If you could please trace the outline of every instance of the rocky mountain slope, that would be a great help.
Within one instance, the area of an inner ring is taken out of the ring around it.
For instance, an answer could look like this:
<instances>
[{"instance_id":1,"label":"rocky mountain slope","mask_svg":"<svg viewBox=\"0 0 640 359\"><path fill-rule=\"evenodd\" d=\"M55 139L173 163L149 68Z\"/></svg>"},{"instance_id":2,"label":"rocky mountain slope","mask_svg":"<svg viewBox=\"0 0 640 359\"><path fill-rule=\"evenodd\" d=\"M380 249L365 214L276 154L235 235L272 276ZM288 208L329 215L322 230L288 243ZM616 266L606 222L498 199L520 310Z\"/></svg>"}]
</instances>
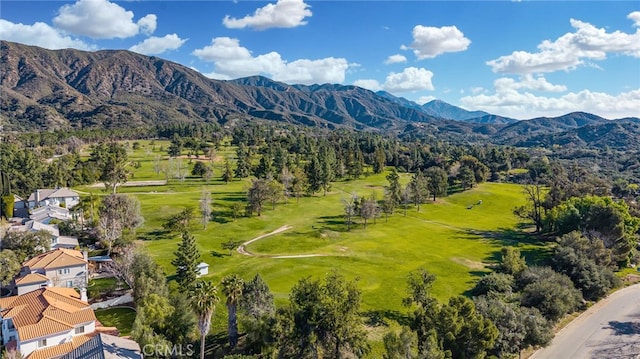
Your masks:
<instances>
[{"instance_id":1,"label":"rocky mountain slope","mask_svg":"<svg viewBox=\"0 0 640 359\"><path fill-rule=\"evenodd\" d=\"M612 121L588 113L576 112L555 118L537 118L519 121L477 111L470 111L436 100L421 106L409 100L384 92L377 93L358 87L333 84L311 85L291 85L256 76L227 81L212 80L185 66L156 57L150 57L123 50L109 50L90 52L69 49L56 51L4 41L0 41L0 125L4 131L31 131L63 129L111 128L152 125L167 123L213 122L223 124L240 120L262 119L327 128L340 128L428 136L446 139L481 141L527 146L569 145L572 141L587 146L622 146L639 138L638 118Z\"/></svg>"}]
</instances>

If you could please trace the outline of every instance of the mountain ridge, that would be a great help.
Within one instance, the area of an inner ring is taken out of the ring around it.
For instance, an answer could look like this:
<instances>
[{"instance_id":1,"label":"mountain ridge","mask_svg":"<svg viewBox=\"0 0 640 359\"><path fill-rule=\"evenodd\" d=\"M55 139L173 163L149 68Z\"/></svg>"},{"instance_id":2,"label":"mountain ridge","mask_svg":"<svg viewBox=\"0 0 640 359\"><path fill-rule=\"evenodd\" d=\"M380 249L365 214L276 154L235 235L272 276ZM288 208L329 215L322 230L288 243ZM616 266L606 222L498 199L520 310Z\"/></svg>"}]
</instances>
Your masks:
<instances>
[{"instance_id":1,"label":"mountain ridge","mask_svg":"<svg viewBox=\"0 0 640 359\"><path fill-rule=\"evenodd\" d=\"M593 114L576 112L556 117L541 117L520 121L479 111L470 111L436 100L423 105L383 92L374 92L357 86L336 84L291 85L260 76L253 76L232 80L213 80L183 65L157 57L151 57L124 50L105 50L89 52L70 49L52 50L4 41L0 41L0 123L5 131L25 131L63 129L110 128L176 123L206 122L224 124L230 121L262 119L333 129L339 128L396 133L420 132L429 136L470 141L487 141L505 144L549 145L559 141L567 142L571 132L584 127L600 133L602 138L635 139L635 132L626 137L620 132L637 130L636 125L607 126L611 121ZM583 135L583 141L599 142L596 137ZM610 131L617 131L617 135L606 137Z\"/></svg>"}]
</instances>

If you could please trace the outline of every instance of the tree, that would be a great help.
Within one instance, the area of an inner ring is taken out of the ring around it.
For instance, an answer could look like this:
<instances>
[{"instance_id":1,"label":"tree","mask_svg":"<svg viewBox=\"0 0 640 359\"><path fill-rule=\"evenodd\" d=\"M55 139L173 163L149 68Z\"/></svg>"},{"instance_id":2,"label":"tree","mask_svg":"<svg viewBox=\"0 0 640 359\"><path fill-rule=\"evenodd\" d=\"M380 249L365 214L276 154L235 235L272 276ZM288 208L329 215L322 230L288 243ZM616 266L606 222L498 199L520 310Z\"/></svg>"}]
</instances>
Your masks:
<instances>
[{"instance_id":1,"label":"tree","mask_svg":"<svg viewBox=\"0 0 640 359\"><path fill-rule=\"evenodd\" d=\"M89 161L95 164L99 174L99 180L103 181L106 189L110 189L112 194L115 194L118 185L126 182L131 174L129 168L130 162L129 162L126 148L116 142L111 142L107 144L103 143L94 146Z\"/></svg>"},{"instance_id":2,"label":"tree","mask_svg":"<svg viewBox=\"0 0 640 359\"><path fill-rule=\"evenodd\" d=\"M186 207L180 212L169 217L162 225L163 228L168 231L181 233L189 230L191 222L194 218L194 209L191 207Z\"/></svg>"},{"instance_id":3,"label":"tree","mask_svg":"<svg viewBox=\"0 0 640 359\"><path fill-rule=\"evenodd\" d=\"M345 217L345 222L347 225L347 231L350 231L351 225L353 222L353 218L356 214L357 201L359 200L357 195L354 193L350 198L342 199L344 209Z\"/></svg>"},{"instance_id":4,"label":"tree","mask_svg":"<svg viewBox=\"0 0 640 359\"><path fill-rule=\"evenodd\" d=\"M521 303L525 306L537 308L546 318L554 322L558 321L565 314L570 313L579 308L583 300L581 292L575 288L570 278L565 275L550 270L536 280L526 285L522 291ZM527 275L525 270L520 276Z\"/></svg>"},{"instance_id":5,"label":"tree","mask_svg":"<svg viewBox=\"0 0 640 359\"><path fill-rule=\"evenodd\" d=\"M300 197L302 196L308 186L308 181L307 176L304 170L300 167L295 167L293 170L292 191L298 202Z\"/></svg>"},{"instance_id":6,"label":"tree","mask_svg":"<svg viewBox=\"0 0 640 359\"><path fill-rule=\"evenodd\" d=\"M245 348L252 352L265 354L269 351L269 347L275 343L277 325L276 325L274 297L266 283L258 273L252 280L244 283L241 299L238 304L238 309L243 315L241 316L243 327L246 331L245 342Z\"/></svg>"},{"instance_id":7,"label":"tree","mask_svg":"<svg viewBox=\"0 0 640 359\"><path fill-rule=\"evenodd\" d=\"M194 311L198 319L198 328L201 336L200 353L200 359L204 359L205 355L205 341L211 325L211 318L215 310L215 306L219 301L217 294L217 287L212 282L197 280L191 294L191 300Z\"/></svg>"},{"instance_id":8,"label":"tree","mask_svg":"<svg viewBox=\"0 0 640 359\"><path fill-rule=\"evenodd\" d=\"M275 209L276 203L284 197L284 191L285 193L284 185L274 179L270 179L267 184L268 190L268 199L272 205L272 209Z\"/></svg>"},{"instance_id":9,"label":"tree","mask_svg":"<svg viewBox=\"0 0 640 359\"><path fill-rule=\"evenodd\" d=\"M281 171L280 173L279 180L283 187L283 192L285 199L285 200L288 204L288 198L290 197L291 193L292 186L294 179L294 175L289 169L287 166L284 166Z\"/></svg>"},{"instance_id":10,"label":"tree","mask_svg":"<svg viewBox=\"0 0 640 359\"><path fill-rule=\"evenodd\" d=\"M394 211L397 204L390 191L388 188L385 188L384 195L384 197L381 203L380 207L381 211L385 214L385 220L388 221L388 216L392 214L393 214Z\"/></svg>"},{"instance_id":11,"label":"tree","mask_svg":"<svg viewBox=\"0 0 640 359\"><path fill-rule=\"evenodd\" d=\"M12 250L8 249L4 249L0 251L0 294L2 288L8 285L13 279L17 275L21 268L21 263L16 255Z\"/></svg>"},{"instance_id":12,"label":"tree","mask_svg":"<svg viewBox=\"0 0 640 359\"><path fill-rule=\"evenodd\" d=\"M552 325L534 308L527 308L511 303L506 303L499 299L483 296L474 298L477 311L492 321L496 326L499 333L494 346L491 351L499 357L507 357L516 354L529 347L534 347L545 346L550 343L554 336Z\"/></svg>"},{"instance_id":13,"label":"tree","mask_svg":"<svg viewBox=\"0 0 640 359\"><path fill-rule=\"evenodd\" d=\"M424 203L424 202L428 195L428 190L427 183L426 179L419 169L414 175L409 185L411 189L412 198L413 202L417 207L418 212L420 209L420 204Z\"/></svg>"},{"instance_id":14,"label":"tree","mask_svg":"<svg viewBox=\"0 0 640 359\"><path fill-rule=\"evenodd\" d=\"M200 211L203 228L206 229L208 223L211 218L212 209L211 208L211 195L209 191L203 190L201 195L200 202Z\"/></svg>"},{"instance_id":15,"label":"tree","mask_svg":"<svg viewBox=\"0 0 640 359\"><path fill-rule=\"evenodd\" d=\"M408 328L403 326L400 336L394 332L389 332L384 336L383 341L385 349L385 353L383 355L383 359L412 359L417 358L417 336Z\"/></svg>"},{"instance_id":16,"label":"tree","mask_svg":"<svg viewBox=\"0 0 640 359\"><path fill-rule=\"evenodd\" d=\"M523 271L527 267L525 259L520 255L520 251L514 247L502 247L501 252L501 261L499 269L501 272L506 273L512 275L516 275Z\"/></svg>"},{"instance_id":17,"label":"tree","mask_svg":"<svg viewBox=\"0 0 640 359\"><path fill-rule=\"evenodd\" d=\"M196 244L195 237L187 231L182 232L182 240L176 252L174 252L174 258L171 263L176 267L176 281L184 288L188 288L194 284L199 274L198 265L200 262L200 253Z\"/></svg>"},{"instance_id":18,"label":"tree","mask_svg":"<svg viewBox=\"0 0 640 359\"><path fill-rule=\"evenodd\" d=\"M373 198L362 198L360 206L360 215L363 220L363 225L366 230L368 220L374 218L378 215L378 209L377 201Z\"/></svg>"},{"instance_id":19,"label":"tree","mask_svg":"<svg viewBox=\"0 0 640 359\"><path fill-rule=\"evenodd\" d=\"M268 183L265 179L252 179L252 185L249 189L247 195L247 202L248 200L247 208L250 213L255 212L260 216L263 208L264 203L269 199L270 192L269 188Z\"/></svg>"},{"instance_id":20,"label":"tree","mask_svg":"<svg viewBox=\"0 0 640 359\"><path fill-rule=\"evenodd\" d=\"M237 240L229 239L228 241L221 243L221 248L229 251L229 256L231 256L234 249L238 248L239 245L243 243L242 242Z\"/></svg>"},{"instance_id":21,"label":"tree","mask_svg":"<svg viewBox=\"0 0 640 359\"><path fill-rule=\"evenodd\" d=\"M111 194L103 199L102 203L99 210L99 216L98 227L101 239L107 249L108 254L110 254L116 241L122 238L123 232L127 230L133 231L143 223L144 219L140 213L140 203L134 198L120 194Z\"/></svg>"},{"instance_id":22,"label":"tree","mask_svg":"<svg viewBox=\"0 0 640 359\"><path fill-rule=\"evenodd\" d=\"M433 196L433 201L436 201L436 196L443 196L447 194L448 183L447 172L443 169L439 167L430 167L425 171L426 183L428 192Z\"/></svg>"},{"instance_id":23,"label":"tree","mask_svg":"<svg viewBox=\"0 0 640 359\"><path fill-rule=\"evenodd\" d=\"M377 146L376 147L373 156L373 169L374 173L378 174L383 172L386 161L386 157L384 151L381 147Z\"/></svg>"},{"instance_id":24,"label":"tree","mask_svg":"<svg viewBox=\"0 0 640 359\"><path fill-rule=\"evenodd\" d=\"M228 183L232 181L234 176L233 175L233 171L231 170L231 166L229 161L230 160L226 159L224 165L224 169L222 173L222 180L226 183Z\"/></svg>"},{"instance_id":25,"label":"tree","mask_svg":"<svg viewBox=\"0 0 640 359\"><path fill-rule=\"evenodd\" d=\"M194 176L198 176L204 178L209 177L207 178L211 178L212 171L210 167L203 162L201 161L196 161L192 169L191 174Z\"/></svg>"},{"instance_id":26,"label":"tree","mask_svg":"<svg viewBox=\"0 0 640 359\"><path fill-rule=\"evenodd\" d=\"M26 232L12 231L7 232L0 242L0 247L2 251L11 250L16 256L19 263L23 263L24 261L44 252L50 250L52 234L44 230Z\"/></svg>"},{"instance_id":27,"label":"tree","mask_svg":"<svg viewBox=\"0 0 640 359\"><path fill-rule=\"evenodd\" d=\"M11 182L8 173L4 171L0 170L0 217L4 216L7 219L13 217L14 197L11 191Z\"/></svg>"},{"instance_id":28,"label":"tree","mask_svg":"<svg viewBox=\"0 0 640 359\"><path fill-rule=\"evenodd\" d=\"M235 173L235 177L240 178L245 178L249 176L251 172L251 168L250 157L247 146L243 144L240 144L236 152L237 156Z\"/></svg>"},{"instance_id":29,"label":"tree","mask_svg":"<svg viewBox=\"0 0 640 359\"><path fill-rule=\"evenodd\" d=\"M223 277L221 284L223 293L226 297L226 304L228 312L228 326L229 344L232 349L236 347L238 340L237 315L237 306L242 294L244 282L238 275L234 274Z\"/></svg>"},{"instance_id":30,"label":"tree","mask_svg":"<svg viewBox=\"0 0 640 359\"><path fill-rule=\"evenodd\" d=\"M184 145L182 138L180 138L178 134L174 132L170 145L168 149L168 155L171 157L175 157L173 158L180 156Z\"/></svg>"},{"instance_id":31,"label":"tree","mask_svg":"<svg viewBox=\"0 0 640 359\"><path fill-rule=\"evenodd\" d=\"M472 169L466 166L462 167L460 167L458 175L458 179L460 180L463 191L464 190L472 188L476 183L474 173Z\"/></svg>"},{"instance_id":32,"label":"tree","mask_svg":"<svg viewBox=\"0 0 640 359\"><path fill-rule=\"evenodd\" d=\"M476 296L484 295L488 294L492 295L507 294L511 293L515 284L515 280L512 274L492 272L480 278L480 279L472 290L472 294Z\"/></svg>"},{"instance_id":33,"label":"tree","mask_svg":"<svg viewBox=\"0 0 640 359\"><path fill-rule=\"evenodd\" d=\"M543 226L543 209L544 196L543 185L536 183L534 184L523 185L523 190L528 201L526 205L521 206L514 208L514 214L519 217L530 220L535 224L536 232L540 232Z\"/></svg>"},{"instance_id":34,"label":"tree","mask_svg":"<svg viewBox=\"0 0 640 359\"><path fill-rule=\"evenodd\" d=\"M360 292L356 287L356 282L347 280L334 271L327 274L324 281L315 281L308 278L301 279L292 289L287 309L281 312L281 325L286 329L279 341L280 355L287 357L292 356L300 358L310 356L317 357L320 352L326 358L361 357L370 350L369 346L366 341L366 333L359 313L360 303Z\"/></svg>"}]
</instances>

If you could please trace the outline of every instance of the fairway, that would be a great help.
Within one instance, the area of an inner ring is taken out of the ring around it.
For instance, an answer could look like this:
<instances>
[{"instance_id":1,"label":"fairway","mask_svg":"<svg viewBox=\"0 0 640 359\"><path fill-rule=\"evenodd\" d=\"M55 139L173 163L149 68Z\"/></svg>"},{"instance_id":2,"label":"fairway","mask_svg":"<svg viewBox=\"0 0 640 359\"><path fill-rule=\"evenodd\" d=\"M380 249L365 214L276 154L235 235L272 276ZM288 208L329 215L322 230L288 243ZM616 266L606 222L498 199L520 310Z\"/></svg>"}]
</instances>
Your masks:
<instances>
[{"instance_id":1,"label":"fairway","mask_svg":"<svg viewBox=\"0 0 640 359\"><path fill-rule=\"evenodd\" d=\"M386 173L364 177L358 180L334 183L327 195L318 194L277 204L274 210L268 204L260 217L240 217L234 220L231 214L232 203L244 204L245 196L250 180L244 179L225 184L220 178L224 158L234 158L235 148L226 145L218 153L214 164L214 177L206 184L203 179L187 177L182 181L171 179L163 186L141 187L122 187L117 191L135 196L140 202L145 222L137 234L144 246L170 276L175 270L170 263L179 241L178 236L164 231L161 225L167 217L189 206L197 210L202 189L212 192L214 217L205 230L198 220L193 221L192 232L196 237L202 260L210 265L208 279L218 281L227 274L236 273L246 280L258 273L266 280L280 304L285 301L291 288L299 279L309 276L319 278L335 268L349 279L358 279L358 287L362 290L363 310L385 312L402 310L402 299L405 295L406 275L422 266L438 276L432 292L441 300L467 292L496 259L502 245L519 245L525 254L538 250L536 244L516 242L514 231L520 220L513 215L513 208L525 202L520 185L498 183L483 183L473 189L425 203L418 212L413 205L405 211L401 208L387 219L382 215L364 229L360 218L349 232L344 222L342 200L353 195L382 197ZM156 175L153 170L154 157L161 155L167 161L159 147L168 143L159 141L153 146L141 140L141 149L130 153L131 158L140 162L140 168L135 171L134 181L165 179L162 174ZM254 257L223 249L221 244L230 240L245 242L284 226L290 226L287 230L258 240L245 247ZM273 258L273 256L319 255L297 258ZM408 181L408 174L400 174L404 184ZM89 188L79 188L84 191L105 194ZM192 167L185 158L184 167ZM215 325L223 325L222 321L216 320Z\"/></svg>"}]
</instances>

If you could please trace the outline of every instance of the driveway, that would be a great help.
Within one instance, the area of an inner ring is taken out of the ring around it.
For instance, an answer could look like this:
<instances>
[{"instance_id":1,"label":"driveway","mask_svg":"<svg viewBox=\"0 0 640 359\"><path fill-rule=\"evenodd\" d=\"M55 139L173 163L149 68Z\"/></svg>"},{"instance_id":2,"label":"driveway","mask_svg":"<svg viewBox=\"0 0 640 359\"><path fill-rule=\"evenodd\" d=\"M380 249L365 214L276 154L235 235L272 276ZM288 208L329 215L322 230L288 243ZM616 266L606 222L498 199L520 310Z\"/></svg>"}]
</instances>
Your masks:
<instances>
[{"instance_id":1,"label":"driveway","mask_svg":"<svg viewBox=\"0 0 640 359\"><path fill-rule=\"evenodd\" d=\"M551 345L536 352L529 358L536 359L599 359L603 358L612 359L640 359L640 283L618 291L597 303L582 314L559 332L554 339Z\"/></svg>"}]
</instances>

